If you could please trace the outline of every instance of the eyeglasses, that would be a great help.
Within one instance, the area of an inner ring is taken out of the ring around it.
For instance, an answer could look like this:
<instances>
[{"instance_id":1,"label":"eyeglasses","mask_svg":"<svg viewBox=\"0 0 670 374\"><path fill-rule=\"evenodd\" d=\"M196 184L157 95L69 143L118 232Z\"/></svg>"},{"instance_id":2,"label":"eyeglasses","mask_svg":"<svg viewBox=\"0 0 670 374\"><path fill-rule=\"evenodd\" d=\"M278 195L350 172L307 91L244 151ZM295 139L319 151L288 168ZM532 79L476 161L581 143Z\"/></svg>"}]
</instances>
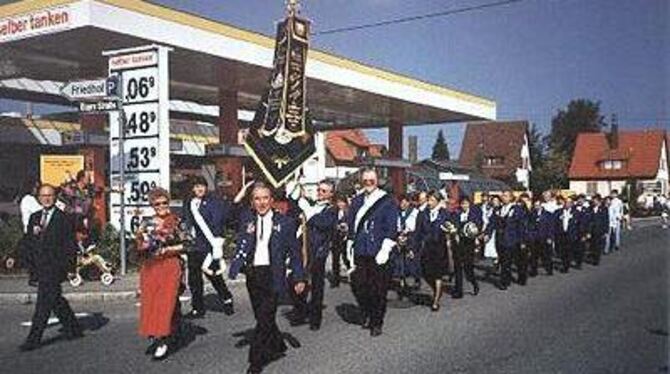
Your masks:
<instances>
[{"instance_id":1,"label":"eyeglasses","mask_svg":"<svg viewBox=\"0 0 670 374\"><path fill-rule=\"evenodd\" d=\"M152 204L152 206L156 207L167 206L169 205L168 201L163 200L161 201L157 201Z\"/></svg>"}]
</instances>

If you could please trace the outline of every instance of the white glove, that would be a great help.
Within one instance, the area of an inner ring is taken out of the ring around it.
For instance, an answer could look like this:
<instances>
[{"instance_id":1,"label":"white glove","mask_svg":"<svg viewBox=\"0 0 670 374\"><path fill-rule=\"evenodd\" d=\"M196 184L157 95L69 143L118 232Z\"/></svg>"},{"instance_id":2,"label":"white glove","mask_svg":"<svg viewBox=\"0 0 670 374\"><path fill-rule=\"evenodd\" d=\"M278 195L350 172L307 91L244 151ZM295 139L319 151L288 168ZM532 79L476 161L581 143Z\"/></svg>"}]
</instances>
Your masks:
<instances>
[{"instance_id":1,"label":"white glove","mask_svg":"<svg viewBox=\"0 0 670 374\"><path fill-rule=\"evenodd\" d=\"M215 236L214 241L212 248L212 256L214 260L218 260L222 258L223 256L223 247L225 242L225 238L216 237Z\"/></svg>"},{"instance_id":2,"label":"white glove","mask_svg":"<svg viewBox=\"0 0 670 374\"><path fill-rule=\"evenodd\" d=\"M346 252L348 260L349 260L350 266L348 273L349 274L351 274L355 268L354 259L354 251L353 244L354 244L352 240L347 240L346 243Z\"/></svg>"},{"instance_id":3,"label":"white glove","mask_svg":"<svg viewBox=\"0 0 670 374\"><path fill-rule=\"evenodd\" d=\"M382 265L384 264L389 260L391 251L396 244L396 242L387 238L382 243L382 245L380 250L377 254L375 258L375 260L378 265Z\"/></svg>"}]
</instances>

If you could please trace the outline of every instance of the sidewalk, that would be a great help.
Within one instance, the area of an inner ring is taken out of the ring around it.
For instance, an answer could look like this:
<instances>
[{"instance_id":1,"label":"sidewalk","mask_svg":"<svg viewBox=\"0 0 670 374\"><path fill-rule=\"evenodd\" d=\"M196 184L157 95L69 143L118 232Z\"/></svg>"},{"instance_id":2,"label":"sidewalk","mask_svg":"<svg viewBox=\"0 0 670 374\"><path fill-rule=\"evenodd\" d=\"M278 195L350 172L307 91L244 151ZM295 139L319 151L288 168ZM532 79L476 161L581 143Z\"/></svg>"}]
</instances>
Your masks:
<instances>
[{"instance_id":1,"label":"sidewalk","mask_svg":"<svg viewBox=\"0 0 670 374\"><path fill-rule=\"evenodd\" d=\"M100 281L86 281L78 287L73 287L67 282L62 282L63 290L63 295L70 301L74 301L97 302L131 300L136 299L138 295L139 274L136 272L132 272L123 277L118 276L112 285L108 286L103 285ZM29 304L35 302L37 295L37 288L28 285L28 279L27 275L0 275L0 305L7 304ZM233 281L226 279L226 282L231 289L236 285L244 282L244 276L240 275L237 280ZM213 292L214 290L209 282L205 282L205 292ZM188 296L187 290L183 296Z\"/></svg>"}]
</instances>

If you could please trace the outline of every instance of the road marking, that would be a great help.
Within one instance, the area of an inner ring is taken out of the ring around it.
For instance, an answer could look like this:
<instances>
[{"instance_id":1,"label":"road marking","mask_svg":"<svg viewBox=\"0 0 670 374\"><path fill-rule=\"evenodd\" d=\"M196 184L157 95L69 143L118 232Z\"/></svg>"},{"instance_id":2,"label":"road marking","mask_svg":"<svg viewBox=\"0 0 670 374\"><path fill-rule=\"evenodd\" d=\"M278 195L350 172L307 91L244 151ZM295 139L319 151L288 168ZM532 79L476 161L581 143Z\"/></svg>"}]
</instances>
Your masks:
<instances>
[{"instance_id":1,"label":"road marking","mask_svg":"<svg viewBox=\"0 0 670 374\"><path fill-rule=\"evenodd\" d=\"M59 321L57 317L50 317L47 322L47 326L55 325L55 324L59 323ZM92 315L89 313L75 313L75 317L78 318L82 318L87 317ZM19 324L23 327L30 327L32 326L32 322L30 321L26 321Z\"/></svg>"}]
</instances>

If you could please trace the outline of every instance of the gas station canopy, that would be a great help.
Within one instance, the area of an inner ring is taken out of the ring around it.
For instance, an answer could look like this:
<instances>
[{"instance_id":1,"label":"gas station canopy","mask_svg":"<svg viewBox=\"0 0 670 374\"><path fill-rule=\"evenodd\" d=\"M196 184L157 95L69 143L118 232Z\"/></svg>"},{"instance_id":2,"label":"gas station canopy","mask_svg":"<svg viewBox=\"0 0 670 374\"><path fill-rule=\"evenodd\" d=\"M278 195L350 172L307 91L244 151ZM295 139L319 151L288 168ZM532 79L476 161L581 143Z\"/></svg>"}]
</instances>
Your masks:
<instances>
[{"instance_id":1,"label":"gas station canopy","mask_svg":"<svg viewBox=\"0 0 670 374\"><path fill-rule=\"evenodd\" d=\"M26 0L0 6L0 82L14 79L59 82L105 76L107 71L107 58L102 56L102 51L156 43L174 48L170 56L170 99L219 107L222 92L236 92L239 109L253 111L267 87L275 39L187 13L145 2L128 0L71 0L33 1ZM307 65L308 104L313 118L334 128L369 127L386 127L391 122L414 125L496 119L496 102L473 95L420 81L315 50L310 50ZM16 86L0 84L0 97L32 101L68 104L63 98L51 91L31 92Z\"/></svg>"}]
</instances>

